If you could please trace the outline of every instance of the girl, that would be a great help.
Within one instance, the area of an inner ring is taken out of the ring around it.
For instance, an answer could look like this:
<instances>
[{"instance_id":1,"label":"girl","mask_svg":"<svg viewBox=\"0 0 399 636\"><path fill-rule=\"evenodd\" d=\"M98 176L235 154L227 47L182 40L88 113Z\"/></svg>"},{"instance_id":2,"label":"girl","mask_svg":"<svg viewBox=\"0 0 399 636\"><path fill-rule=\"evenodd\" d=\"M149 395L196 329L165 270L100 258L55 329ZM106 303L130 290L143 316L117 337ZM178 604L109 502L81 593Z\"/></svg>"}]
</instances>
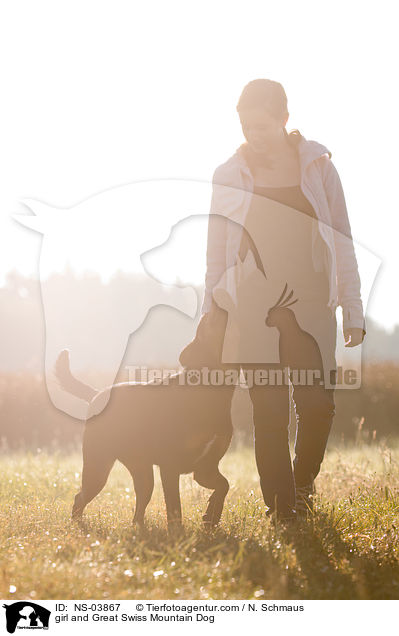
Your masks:
<instances>
[{"instance_id":1,"label":"girl","mask_svg":"<svg viewBox=\"0 0 399 636\"><path fill-rule=\"evenodd\" d=\"M336 325L335 309L342 306L345 346L352 347L362 343L365 333L358 269L341 182L326 147L303 137L298 130L287 133L288 108L286 94L280 83L266 79L256 79L245 86L238 102L237 109L246 142L241 145L230 159L216 169L213 179L213 193L208 230L207 271L201 323L207 327L209 336L226 327L227 315L215 301L214 292L228 270L236 265L239 257L242 268L249 250L255 255L257 264L268 284L269 296L265 301L265 336L253 334L245 322L239 326L243 341L249 334L261 350L270 334L278 336L279 361L274 350L274 362L264 359L250 360L238 357L237 362L243 367L259 368L259 362L267 362L267 368L281 369L298 363L319 372L320 383L313 385L294 384L293 389L297 426L293 466L288 445L289 389L288 384L254 386L249 389L253 407L256 459L263 496L269 513L290 519L312 510L315 479L320 470L335 410L333 374L335 367ZM235 291L237 299L245 298L241 306L250 321L259 306L257 288L246 287ZM272 352L273 346L268 344L266 350Z\"/></svg>"}]
</instances>

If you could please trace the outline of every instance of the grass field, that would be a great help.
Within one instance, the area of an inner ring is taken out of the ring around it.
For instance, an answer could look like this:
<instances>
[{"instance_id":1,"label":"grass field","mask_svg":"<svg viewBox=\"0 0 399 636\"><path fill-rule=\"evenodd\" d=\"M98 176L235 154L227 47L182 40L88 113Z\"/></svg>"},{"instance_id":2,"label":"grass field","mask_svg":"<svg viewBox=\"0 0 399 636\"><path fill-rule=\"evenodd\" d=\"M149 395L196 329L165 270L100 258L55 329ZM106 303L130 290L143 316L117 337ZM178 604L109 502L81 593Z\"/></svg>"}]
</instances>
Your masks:
<instances>
[{"instance_id":1,"label":"grass field","mask_svg":"<svg viewBox=\"0 0 399 636\"><path fill-rule=\"evenodd\" d=\"M208 533L202 529L201 518L209 492L194 483L191 476L181 477L184 529L182 536L169 536L166 529L164 504L157 470L156 488L147 512L148 528L145 535L135 531L131 524L134 495L129 474L123 466L115 465L105 490L87 507L83 527L72 525L69 518L73 498L80 485L81 455L12 453L1 455L0 560L0 598L7 599L280 599L399 599L399 444L362 445L349 447L330 447L316 484L318 492L314 517L290 527L273 523L265 516L252 449L244 448L227 453L221 467L231 485L220 527Z\"/></svg>"}]
</instances>

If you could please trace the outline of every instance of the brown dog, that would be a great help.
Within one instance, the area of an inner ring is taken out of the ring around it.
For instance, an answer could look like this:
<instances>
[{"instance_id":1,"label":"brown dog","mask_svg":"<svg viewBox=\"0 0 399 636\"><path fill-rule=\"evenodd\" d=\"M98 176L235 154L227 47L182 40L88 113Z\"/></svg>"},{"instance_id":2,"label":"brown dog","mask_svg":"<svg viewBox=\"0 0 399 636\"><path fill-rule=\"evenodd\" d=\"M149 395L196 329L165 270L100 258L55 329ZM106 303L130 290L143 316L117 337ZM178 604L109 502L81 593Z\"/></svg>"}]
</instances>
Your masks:
<instances>
[{"instance_id":1,"label":"brown dog","mask_svg":"<svg viewBox=\"0 0 399 636\"><path fill-rule=\"evenodd\" d=\"M181 384L183 371L170 377L166 385L120 383L113 386L108 404L98 415L89 416L102 408L105 391L98 391L74 378L69 367L69 354L66 349L58 357L55 368L55 374L62 388L89 403L89 413L83 437L83 456L82 489L75 497L72 518L80 518L86 505L103 489L115 460L121 461L132 474L136 496L136 507L133 521L143 525L145 511L152 495L154 483L153 465L159 465L166 506L168 523L181 521L181 508L179 486L179 475L193 472L195 480L202 486L213 490L203 519L205 523L214 525L219 522L229 486L227 479L220 473L218 465L228 448L232 437L231 402L235 386L209 386L202 384ZM199 322L195 339L181 352L180 361L187 368L200 369L204 366L222 368L220 364L227 313L215 308Z\"/></svg>"}]
</instances>

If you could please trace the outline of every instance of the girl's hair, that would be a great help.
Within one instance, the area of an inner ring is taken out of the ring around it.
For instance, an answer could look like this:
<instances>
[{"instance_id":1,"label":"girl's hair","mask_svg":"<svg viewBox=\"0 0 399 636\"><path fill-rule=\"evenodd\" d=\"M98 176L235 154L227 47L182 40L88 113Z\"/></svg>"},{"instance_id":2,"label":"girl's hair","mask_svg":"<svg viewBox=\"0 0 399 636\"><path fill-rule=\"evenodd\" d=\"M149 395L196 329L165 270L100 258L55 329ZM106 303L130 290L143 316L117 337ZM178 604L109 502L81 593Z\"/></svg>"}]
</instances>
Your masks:
<instances>
[{"instance_id":1,"label":"girl's hair","mask_svg":"<svg viewBox=\"0 0 399 636\"><path fill-rule=\"evenodd\" d=\"M263 108L273 116L279 118L288 115L287 101L287 97L283 87L279 82L267 79L255 79L248 83L243 89L236 108L239 113L248 109L255 108Z\"/></svg>"},{"instance_id":2,"label":"girl's hair","mask_svg":"<svg viewBox=\"0 0 399 636\"><path fill-rule=\"evenodd\" d=\"M287 98L284 88L280 83L269 79L255 79L248 83L244 88L238 101L236 109L239 114L246 110L253 108L263 108L275 118L283 118L288 115ZM292 130L289 134L284 127L284 132L290 144L296 147L302 138L301 134L298 129Z\"/></svg>"},{"instance_id":3,"label":"girl's hair","mask_svg":"<svg viewBox=\"0 0 399 636\"><path fill-rule=\"evenodd\" d=\"M292 130L288 133L285 127L284 129L284 133L286 136L287 140L290 144L292 146L296 148L303 137L298 129L294 129Z\"/></svg>"}]
</instances>

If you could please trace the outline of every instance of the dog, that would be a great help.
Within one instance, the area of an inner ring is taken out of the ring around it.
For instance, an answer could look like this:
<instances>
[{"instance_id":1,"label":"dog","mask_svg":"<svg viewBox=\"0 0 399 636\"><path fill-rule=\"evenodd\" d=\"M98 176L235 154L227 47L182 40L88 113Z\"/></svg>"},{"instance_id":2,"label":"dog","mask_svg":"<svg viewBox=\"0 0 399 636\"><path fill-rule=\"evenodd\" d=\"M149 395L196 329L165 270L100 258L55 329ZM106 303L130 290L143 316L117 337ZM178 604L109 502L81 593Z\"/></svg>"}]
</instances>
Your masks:
<instances>
[{"instance_id":1,"label":"dog","mask_svg":"<svg viewBox=\"0 0 399 636\"><path fill-rule=\"evenodd\" d=\"M179 359L185 370L170 376L167 384L141 383L120 383L99 391L77 380L70 370L68 349L61 352L55 364L55 375L62 389L88 402L89 408L83 438L83 465L81 490L75 497L72 513L72 520L80 519L86 506L104 487L114 462L118 460L126 466L133 478L136 500L133 522L143 527L146 508L152 496L154 484L153 465L159 465L166 507L168 527L181 525L182 516L179 486L179 475L192 473L198 484L214 491L209 500L203 520L208 527L219 523L229 486L227 479L219 470L219 462L229 447L232 438L231 405L235 385L216 386L197 384L182 383L182 375L190 369L223 368L220 362L228 313L214 306L212 310L201 318L194 340L181 353ZM104 402L105 393L111 391L107 407L97 414Z\"/></svg>"}]
</instances>

